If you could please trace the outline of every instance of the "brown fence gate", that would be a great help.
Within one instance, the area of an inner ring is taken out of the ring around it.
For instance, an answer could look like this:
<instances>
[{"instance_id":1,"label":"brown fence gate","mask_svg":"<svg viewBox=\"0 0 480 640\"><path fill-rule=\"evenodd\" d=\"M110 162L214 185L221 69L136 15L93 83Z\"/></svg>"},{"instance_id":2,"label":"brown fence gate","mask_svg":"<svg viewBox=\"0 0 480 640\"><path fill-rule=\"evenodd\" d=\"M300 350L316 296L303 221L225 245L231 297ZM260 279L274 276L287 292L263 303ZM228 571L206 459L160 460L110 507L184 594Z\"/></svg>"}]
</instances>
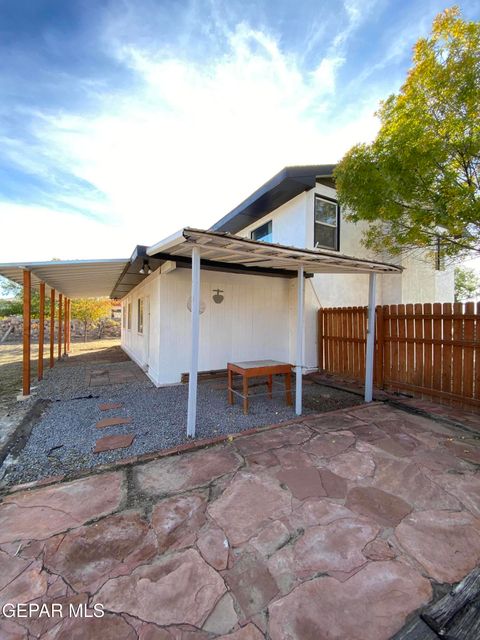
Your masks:
<instances>
[{"instance_id":1,"label":"brown fence gate","mask_svg":"<svg viewBox=\"0 0 480 640\"><path fill-rule=\"evenodd\" d=\"M377 306L376 311L376 333L374 382L377 387L408 391L457 401L480 407L480 303L444 303ZM327 372L351 378L363 380L365 373L365 357L367 314L367 307L344 307L340 308L324 308L319 311L318 326L319 331L318 352L319 368Z\"/></svg>"}]
</instances>

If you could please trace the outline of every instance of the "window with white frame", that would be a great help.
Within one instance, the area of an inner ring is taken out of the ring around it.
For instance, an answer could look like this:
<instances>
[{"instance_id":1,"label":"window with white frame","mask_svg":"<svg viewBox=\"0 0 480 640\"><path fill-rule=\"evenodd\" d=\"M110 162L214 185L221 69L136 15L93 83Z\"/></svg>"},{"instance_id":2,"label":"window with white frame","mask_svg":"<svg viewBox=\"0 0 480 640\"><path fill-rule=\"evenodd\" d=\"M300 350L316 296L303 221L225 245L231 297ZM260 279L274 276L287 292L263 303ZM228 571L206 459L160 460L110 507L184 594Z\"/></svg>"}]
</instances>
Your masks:
<instances>
[{"instance_id":1,"label":"window with white frame","mask_svg":"<svg viewBox=\"0 0 480 640\"><path fill-rule=\"evenodd\" d=\"M127 307L127 329L130 330L131 330L131 326L132 322L131 323L132 310L132 306L131 302L128 302Z\"/></svg>"},{"instance_id":2,"label":"window with white frame","mask_svg":"<svg viewBox=\"0 0 480 640\"><path fill-rule=\"evenodd\" d=\"M123 303L122 308L122 323L123 329L126 329L127 323L127 307L126 303Z\"/></svg>"},{"instance_id":3,"label":"window with white frame","mask_svg":"<svg viewBox=\"0 0 480 640\"><path fill-rule=\"evenodd\" d=\"M272 220L260 226L253 230L251 232L250 236L252 240L267 242L273 242L272 227Z\"/></svg>"},{"instance_id":4,"label":"window with white frame","mask_svg":"<svg viewBox=\"0 0 480 640\"><path fill-rule=\"evenodd\" d=\"M315 195L314 224L314 244L315 248L325 248L333 250L339 250L339 207L336 201L325 198L321 196Z\"/></svg>"},{"instance_id":5,"label":"window with white frame","mask_svg":"<svg viewBox=\"0 0 480 640\"><path fill-rule=\"evenodd\" d=\"M143 333L144 311L144 302L143 298L139 298L137 302L137 329L138 333L142 334Z\"/></svg>"}]
</instances>

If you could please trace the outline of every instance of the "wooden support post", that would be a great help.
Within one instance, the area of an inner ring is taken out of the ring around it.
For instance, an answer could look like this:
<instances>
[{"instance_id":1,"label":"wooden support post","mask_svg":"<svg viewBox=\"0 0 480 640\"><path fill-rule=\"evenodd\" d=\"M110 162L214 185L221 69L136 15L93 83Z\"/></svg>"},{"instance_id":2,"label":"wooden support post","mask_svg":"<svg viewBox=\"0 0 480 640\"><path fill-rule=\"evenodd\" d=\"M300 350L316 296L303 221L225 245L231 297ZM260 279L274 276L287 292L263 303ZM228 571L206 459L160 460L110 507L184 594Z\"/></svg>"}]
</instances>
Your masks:
<instances>
[{"instance_id":1,"label":"wooden support post","mask_svg":"<svg viewBox=\"0 0 480 640\"><path fill-rule=\"evenodd\" d=\"M377 388L383 388L384 384L384 327L383 306L377 306L376 311L376 327L377 325L376 342L377 346L376 353L376 384Z\"/></svg>"},{"instance_id":2,"label":"wooden support post","mask_svg":"<svg viewBox=\"0 0 480 640\"><path fill-rule=\"evenodd\" d=\"M68 316L67 333L67 353L69 353L71 348L71 299L69 299L68 304Z\"/></svg>"},{"instance_id":3,"label":"wooden support post","mask_svg":"<svg viewBox=\"0 0 480 640\"><path fill-rule=\"evenodd\" d=\"M51 289L50 294L50 350L49 367L53 369L54 363L54 348L55 326L55 289Z\"/></svg>"},{"instance_id":4,"label":"wooden support post","mask_svg":"<svg viewBox=\"0 0 480 640\"><path fill-rule=\"evenodd\" d=\"M39 333L38 356L38 360L37 375L39 382L43 377L43 364L44 350L45 320L45 283L41 281L40 285L39 308Z\"/></svg>"},{"instance_id":5,"label":"wooden support post","mask_svg":"<svg viewBox=\"0 0 480 640\"><path fill-rule=\"evenodd\" d=\"M26 396L30 395L30 384L31 336L31 274L29 270L24 270L23 275L23 386L23 395Z\"/></svg>"},{"instance_id":6,"label":"wooden support post","mask_svg":"<svg viewBox=\"0 0 480 640\"><path fill-rule=\"evenodd\" d=\"M58 303L58 358L60 361L62 354L62 308L63 296L60 292Z\"/></svg>"},{"instance_id":7,"label":"wooden support post","mask_svg":"<svg viewBox=\"0 0 480 640\"><path fill-rule=\"evenodd\" d=\"M67 351L67 333L68 329L67 326L68 314L68 310L69 300L65 297L64 304L64 322L63 343L63 354L65 355Z\"/></svg>"}]
</instances>

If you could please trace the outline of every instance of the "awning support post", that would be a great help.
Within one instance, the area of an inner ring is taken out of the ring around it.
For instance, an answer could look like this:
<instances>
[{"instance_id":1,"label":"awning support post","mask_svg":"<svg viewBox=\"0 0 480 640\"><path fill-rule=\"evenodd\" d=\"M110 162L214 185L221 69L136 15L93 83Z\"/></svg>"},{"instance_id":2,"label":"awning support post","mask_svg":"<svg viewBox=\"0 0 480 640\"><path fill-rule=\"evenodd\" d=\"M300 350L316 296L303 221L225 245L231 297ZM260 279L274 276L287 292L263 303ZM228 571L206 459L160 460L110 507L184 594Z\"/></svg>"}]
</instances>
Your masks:
<instances>
[{"instance_id":1,"label":"awning support post","mask_svg":"<svg viewBox=\"0 0 480 640\"><path fill-rule=\"evenodd\" d=\"M43 363L44 353L45 315L45 283L41 282L39 286L39 332L38 357L37 376L39 381L41 381L43 377Z\"/></svg>"},{"instance_id":2,"label":"awning support post","mask_svg":"<svg viewBox=\"0 0 480 640\"><path fill-rule=\"evenodd\" d=\"M60 292L58 300L58 359L60 360L62 356L62 306L63 296Z\"/></svg>"},{"instance_id":3,"label":"awning support post","mask_svg":"<svg viewBox=\"0 0 480 640\"><path fill-rule=\"evenodd\" d=\"M297 287L297 322L296 345L296 386L295 409L296 416L302 414L302 387L303 365L303 350L304 328L304 268L302 266L298 268Z\"/></svg>"},{"instance_id":4,"label":"awning support post","mask_svg":"<svg viewBox=\"0 0 480 640\"><path fill-rule=\"evenodd\" d=\"M25 269L23 272L23 351L22 390L23 396L30 396L31 352L31 272Z\"/></svg>"},{"instance_id":5,"label":"awning support post","mask_svg":"<svg viewBox=\"0 0 480 640\"><path fill-rule=\"evenodd\" d=\"M187 428L187 437L195 437L197 396L197 387L199 348L200 307L200 255L199 248L195 246L192 249L192 266L191 273L192 277L191 288L191 360L189 374L188 405Z\"/></svg>"},{"instance_id":6,"label":"awning support post","mask_svg":"<svg viewBox=\"0 0 480 640\"><path fill-rule=\"evenodd\" d=\"M50 294L50 342L49 340L50 352L49 367L52 368L54 367L54 348L55 326L55 289L51 289Z\"/></svg>"},{"instance_id":7,"label":"awning support post","mask_svg":"<svg viewBox=\"0 0 480 640\"><path fill-rule=\"evenodd\" d=\"M376 273L370 273L369 278L369 296L368 307L367 328L366 351L365 387L365 394L364 396L365 402L371 402L373 398L373 383L374 363L375 341L375 308L376 286Z\"/></svg>"},{"instance_id":8,"label":"awning support post","mask_svg":"<svg viewBox=\"0 0 480 640\"><path fill-rule=\"evenodd\" d=\"M71 299L69 299L68 304L68 313L67 334L67 353L70 353L71 347Z\"/></svg>"},{"instance_id":9,"label":"awning support post","mask_svg":"<svg viewBox=\"0 0 480 640\"><path fill-rule=\"evenodd\" d=\"M66 355L67 351L67 336L68 328L67 321L68 315L69 299L65 297L64 304L64 325L63 346L63 355Z\"/></svg>"}]
</instances>

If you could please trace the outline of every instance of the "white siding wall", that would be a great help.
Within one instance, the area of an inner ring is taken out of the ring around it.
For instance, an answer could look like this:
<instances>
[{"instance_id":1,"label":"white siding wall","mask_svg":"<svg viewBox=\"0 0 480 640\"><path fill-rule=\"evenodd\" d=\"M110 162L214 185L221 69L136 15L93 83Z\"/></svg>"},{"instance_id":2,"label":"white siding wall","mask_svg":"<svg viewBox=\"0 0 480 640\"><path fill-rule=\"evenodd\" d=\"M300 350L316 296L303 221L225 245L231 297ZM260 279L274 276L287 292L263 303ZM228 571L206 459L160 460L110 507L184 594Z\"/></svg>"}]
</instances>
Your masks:
<instances>
[{"instance_id":1,"label":"white siding wall","mask_svg":"<svg viewBox=\"0 0 480 640\"><path fill-rule=\"evenodd\" d=\"M131 303L132 314L130 331L125 325L122 317L122 326L121 343L122 347L128 354L148 375L156 383L159 375L160 361L159 356L160 330L160 274L158 270L146 278L141 284L131 291L130 295L122 299L122 314L125 314L128 304ZM143 334L138 333L138 298L144 298L144 327Z\"/></svg>"},{"instance_id":2,"label":"white siding wall","mask_svg":"<svg viewBox=\"0 0 480 640\"><path fill-rule=\"evenodd\" d=\"M201 270L201 299L206 305L200 321L200 342L199 371L205 371L225 368L228 361L270 358L290 362L289 338L290 324L289 295L290 283L286 279L221 273ZM141 295L153 294L157 290L156 302L157 314L151 316L151 339L149 375L156 385L180 383L181 374L189 370L191 341L190 336L191 314L186 305L191 293L191 269L179 268L167 274L151 276L140 286L135 288L125 301L131 300L136 306L136 299ZM133 324L131 332L122 332L122 346L137 363L143 364L145 355L145 335L139 337ZM220 304L213 302L214 288L223 290L224 301Z\"/></svg>"}]
</instances>

